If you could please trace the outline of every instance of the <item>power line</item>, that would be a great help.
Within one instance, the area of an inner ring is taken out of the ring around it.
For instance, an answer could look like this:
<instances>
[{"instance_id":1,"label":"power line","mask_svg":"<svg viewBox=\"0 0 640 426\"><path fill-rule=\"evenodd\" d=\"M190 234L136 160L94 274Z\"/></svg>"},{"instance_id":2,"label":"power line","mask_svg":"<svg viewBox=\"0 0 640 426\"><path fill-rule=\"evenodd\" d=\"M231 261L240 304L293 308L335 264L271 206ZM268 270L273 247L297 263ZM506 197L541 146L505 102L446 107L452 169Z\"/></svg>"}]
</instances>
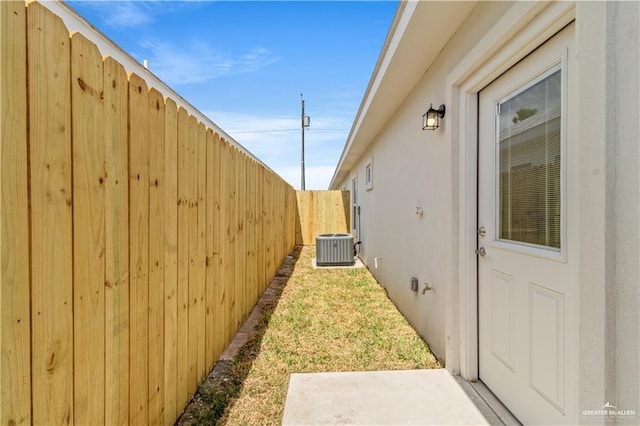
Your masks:
<instances>
[{"instance_id":1,"label":"power line","mask_svg":"<svg viewBox=\"0 0 640 426\"><path fill-rule=\"evenodd\" d=\"M258 133L272 133L281 132L296 131L300 131L300 129L269 129L267 130L242 131L229 131L227 132L235 134ZM315 132L322 131L346 131L351 130L346 128L340 129L342 128L338 128L336 129L312 129L311 131Z\"/></svg>"}]
</instances>

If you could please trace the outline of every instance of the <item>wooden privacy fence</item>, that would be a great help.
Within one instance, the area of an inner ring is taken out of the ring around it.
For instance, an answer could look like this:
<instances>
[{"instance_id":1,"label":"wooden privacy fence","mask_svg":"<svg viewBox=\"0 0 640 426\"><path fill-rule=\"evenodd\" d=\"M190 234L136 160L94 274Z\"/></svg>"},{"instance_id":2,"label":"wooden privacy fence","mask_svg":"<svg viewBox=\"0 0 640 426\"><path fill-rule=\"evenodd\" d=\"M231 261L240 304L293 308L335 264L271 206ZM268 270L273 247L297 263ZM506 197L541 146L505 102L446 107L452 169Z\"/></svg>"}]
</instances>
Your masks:
<instances>
[{"instance_id":1,"label":"wooden privacy fence","mask_svg":"<svg viewBox=\"0 0 640 426\"><path fill-rule=\"evenodd\" d=\"M326 233L348 233L350 228L350 210L349 206L350 200L349 191L296 191L297 204L296 233L296 243L303 245L315 245L315 239L316 235Z\"/></svg>"},{"instance_id":2,"label":"wooden privacy fence","mask_svg":"<svg viewBox=\"0 0 640 426\"><path fill-rule=\"evenodd\" d=\"M126 75L123 67L111 58L102 58L95 45L79 33L70 36L62 21L38 3L0 2L1 70L1 282L1 424L172 424L275 274L280 263L295 244L295 191L283 180L221 138L135 74Z\"/></svg>"}]
</instances>

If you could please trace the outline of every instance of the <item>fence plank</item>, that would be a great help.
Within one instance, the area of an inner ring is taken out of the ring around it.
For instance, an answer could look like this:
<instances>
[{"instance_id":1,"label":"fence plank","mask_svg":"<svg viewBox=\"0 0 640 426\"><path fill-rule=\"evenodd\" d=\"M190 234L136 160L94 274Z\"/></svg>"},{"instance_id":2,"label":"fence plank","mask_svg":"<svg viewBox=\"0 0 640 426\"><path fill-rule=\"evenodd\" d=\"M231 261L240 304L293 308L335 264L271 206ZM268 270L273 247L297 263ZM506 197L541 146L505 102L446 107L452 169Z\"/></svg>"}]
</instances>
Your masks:
<instances>
[{"instance_id":1,"label":"fence plank","mask_svg":"<svg viewBox=\"0 0 640 426\"><path fill-rule=\"evenodd\" d=\"M105 268L105 169L103 79L102 59L97 47L81 34L75 33L71 39L71 87L72 125L73 187L74 327L74 419L78 424L104 423L104 412L105 302L104 298Z\"/></svg>"},{"instance_id":2,"label":"fence plank","mask_svg":"<svg viewBox=\"0 0 640 426\"><path fill-rule=\"evenodd\" d=\"M236 150L236 167L235 172L236 191L235 204L237 213L236 218L235 230L236 234L235 256L235 289L236 301L235 330L239 329L242 323L246 309L246 302L245 298L246 290L245 269L246 253L244 249L245 243L245 232L244 234L245 218L244 201L246 196L244 155L240 152Z\"/></svg>"},{"instance_id":3,"label":"fence plank","mask_svg":"<svg viewBox=\"0 0 640 426\"><path fill-rule=\"evenodd\" d=\"M163 95L155 89L151 89L148 96L149 130L149 360L149 381L148 385L149 399L149 424L161 424L163 419L164 394L163 396L164 380L163 354L164 346L164 294L165 218L165 115Z\"/></svg>"},{"instance_id":4,"label":"fence plank","mask_svg":"<svg viewBox=\"0 0 640 426\"><path fill-rule=\"evenodd\" d=\"M219 163L220 167L219 172L219 202L221 207L219 210L220 215L219 222L220 228L219 240L220 244L219 289L218 308L220 312L219 320L222 324L221 337L222 347L226 347L228 340L228 310L229 296L227 287L228 283L228 264L227 260L228 256L228 233L227 229L228 215L228 208L222 208L227 206L229 187L227 184L228 164L227 152L228 148L225 141L221 138L219 146L219 152L220 156Z\"/></svg>"},{"instance_id":5,"label":"fence plank","mask_svg":"<svg viewBox=\"0 0 640 426\"><path fill-rule=\"evenodd\" d=\"M197 240L196 271L196 293L197 303L196 307L197 339L197 362L196 366L197 380L196 386L205 378L207 371L206 367L205 338L206 315L205 308L205 222L206 206L205 202L206 190L206 127L200 122L197 129L197 140L193 141L198 144L197 171L197 184L196 199L197 219Z\"/></svg>"},{"instance_id":6,"label":"fence plank","mask_svg":"<svg viewBox=\"0 0 640 426\"><path fill-rule=\"evenodd\" d=\"M235 162L235 149L231 146L225 146L225 157L223 164L225 173L223 185L225 189L226 198L223 202L226 204L225 227L226 236L224 265L225 267L225 286L226 302L225 311L227 315L225 323L227 334L225 341L225 345L232 340L235 332L234 328L235 318L234 259L235 217L235 205L234 201L235 195Z\"/></svg>"},{"instance_id":7,"label":"fence plank","mask_svg":"<svg viewBox=\"0 0 640 426\"><path fill-rule=\"evenodd\" d=\"M178 263L177 302L178 306L177 327L177 345L178 391L177 406L181 407L185 405L189 397L188 384L188 358L189 330L188 315L189 293L189 236L188 232L189 216L188 184L189 174L189 117L186 110L181 107L178 110L178 232Z\"/></svg>"},{"instance_id":8,"label":"fence plank","mask_svg":"<svg viewBox=\"0 0 640 426\"><path fill-rule=\"evenodd\" d=\"M178 153L178 124L176 103L172 99L167 99L165 105L165 242L164 247L165 251L164 326L164 424L169 425L174 423L179 412L176 404L177 400L177 383L178 379L177 368L178 313L177 294L178 268Z\"/></svg>"},{"instance_id":9,"label":"fence plank","mask_svg":"<svg viewBox=\"0 0 640 426\"><path fill-rule=\"evenodd\" d=\"M265 290L267 278L266 275L266 252L265 229L266 216L265 201L265 167L261 165L259 169L259 190L258 201L259 205L258 209L259 215L259 248L258 263L259 279L261 283L261 292Z\"/></svg>"},{"instance_id":10,"label":"fence plank","mask_svg":"<svg viewBox=\"0 0 640 426\"><path fill-rule=\"evenodd\" d=\"M0 53L0 94L0 117L1 121L0 148L0 195L0 210L3 214L0 230L0 324L2 324L0 339L0 424L11 424L18 425L31 423L31 406L30 385L31 381L30 350L30 330L29 231L29 224L27 168L27 101L26 10L23 2L0 2L0 37L2 41Z\"/></svg>"},{"instance_id":11,"label":"fence plank","mask_svg":"<svg viewBox=\"0 0 640 426\"><path fill-rule=\"evenodd\" d=\"M235 194L234 199L234 208L235 210L234 221L232 225L234 234L234 249L233 253L234 263L234 319L232 325L234 335L241 324L243 313L243 290L244 284L242 267L243 263L242 241L243 235L242 229L243 225L243 215L241 199L244 197L244 189L241 187L243 170L242 165L242 155L238 149L234 148L234 190Z\"/></svg>"},{"instance_id":12,"label":"fence plank","mask_svg":"<svg viewBox=\"0 0 640 426\"><path fill-rule=\"evenodd\" d=\"M257 271L257 211L256 213L257 205L256 199L257 195L257 177L258 163L249 159L251 167L249 175L249 186L250 204L249 208L250 220L250 229L247 231L250 238L250 259L248 264L249 266L250 276L249 285L252 290L252 301L257 301L261 294L258 282Z\"/></svg>"},{"instance_id":13,"label":"fence plank","mask_svg":"<svg viewBox=\"0 0 640 426\"><path fill-rule=\"evenodd\" d=\"M222 278L221 254L223 237L221 202L221 152L222 142L219 135L215 132L213 140L214 151L213 152L212 176L210 176L210 181L213 191L213 203L214 207L213 216L213 233L212 237L213 249L213 262L214 268L213 272L214 278L215 298L213 307L214 311L214 360L219 358L225 346L224 330L224 313L223 309L224 289Z\"/></svg>"},{"instance_id":14,"label":"fence plank","mask_svg":"<svg viewBox=\"0 0 640 426\"><path fill-rule=\"evenodd\" d=\"M149 323L148 319L149 295L149 156L148 105L148 89L144 79L132 73L129 78L129 166L130 240L130 355L130 423L135 424L147 424L149 420L148 401L149 397L148 390L149 370L148 359Z\"/></svg>"},{"instance_id":15,"label":"fence plank","mask_svg":"<svg viewBox=\"0 0 640 426\"><path fill-rule=\"evenodd\" d=\"M307 204L308 210L306 218L308 225L306 232L305 240L310 242L308 244L314 244L310 241L315 241L315 235L313 235L315 230L318 225L316 222L316 216L318 212L316 212L316 201L315 203L316 195L316 191L308 191L309 199Z\"/></svg>"},{"instance_id":16,"label":"fence plank","mask_svg":"<svg viewBox=\"0 0 640 426\"><path fill-rule=\"evenodd\" d=\"M264 251L265 262L264 263L264 278L266 282L271 274L271 268L272 250L273 250L271 237L272 225L272 221L271 200L273 196L273 190L271 184L271 176L267 173L265 173L263 196L263 208L266 213L263 236L265 244Z\"/></svg>"},{"instance_id":17,"label":"fence plank","mask_svg":"<svg viewBox=\"0 0 640 426\"><path fill-rule=\"evenodd\" d=\"M129 423L129 255L128 164L127 119L128 80L123 66L111 58L105 58L104 63L104 94L106 186L105 191L105 243L106 247L105 264L105 355L105 423L112 425L124 425Z\"/></svg>"},{"instance_id":18,"label":"fence plank","mask_svg":"<svg viewBox=\"0 0 640 426\"><path fill-rule=\"evenodd\" d=\"M344 229L346 233L350 232L351 226L351 217L350 219L351 210L350 191L341 191L342 201L337 208L340 212L340 220L338 229Z\"/></svg>"},{"instance_id":19,"label":"fence plank","mask_svg":"<svg viewBox=\"0 0 640 426\"><path fill-rule=\"evenodd\" d=\"M205 147L205 192L206 209L205 222L205 319L204 325L205 335L205 366L207 371L212 367L215 361L215 335L214 331L215 299L215 275L216 271L214 253L214 218L217 213L215 212L214 199L214 186L218 183L213 179L214 169L214 132L209 128L206 132Z\"/></svg>"},{"instance_id":20,"label":"fence plank","mask_svg":"<svg viewBox=\"0 0 640 426\"><path fill-rule=\"evenodd\" d=\"M29 81L29 132L31 183L31 201L32 295L31 311L32 339L32 421L37 424L50 423L64 424L73 423L73 367L72 218L70 89L70 52L68 32L61 19L53 15L42 4L30 3L27 14Z\"/></svg>"},{"instance_id":21,"label":"fence plank","mask_svg":"<svg viewBox=\"0 0 640 426\"><path fill-rule=\"evenodd\" d=\"M189 220L188 224L189 246L188 299L188 373L187 380L189 397L195 393L197 387L198 333L197 313L198 303L198 277L197 265L198 237L197 233L198 229L197 193L198 161L198 124L197 120L194 116L190 116L188 124L188 156L189 160L188 182Z\"/></svg>"}]
</instances>

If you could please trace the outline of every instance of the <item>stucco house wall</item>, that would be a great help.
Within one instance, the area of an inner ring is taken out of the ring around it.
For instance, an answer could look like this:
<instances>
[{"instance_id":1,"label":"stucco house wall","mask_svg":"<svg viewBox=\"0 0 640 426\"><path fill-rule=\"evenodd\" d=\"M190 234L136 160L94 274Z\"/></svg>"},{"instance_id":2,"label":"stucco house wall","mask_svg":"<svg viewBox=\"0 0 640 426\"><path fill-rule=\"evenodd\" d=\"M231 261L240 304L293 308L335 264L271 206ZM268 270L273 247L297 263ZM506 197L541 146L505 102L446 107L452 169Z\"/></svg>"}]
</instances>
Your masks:
<instances>
[{"instance_id":1,"label":"stucco house wall","mask_svg":"<svg viewBox=\"0 0 640 426\"><path fill-rule=\"evenodd\" d=\"M602 423L602 418L590 416L587 411L601 408L607 402L637 412L637 417L616 420L635 423L640 419L640 142L640 5L636 2L591 2L533 3L494 2L458 3L459 10L452 14L441 2L401 6L334 175L331 189L351 189L352 179L357 177L361 224L361 257L391 298L449 370L471 380L477 379L477 336L473 326L478 321L473 296L476 277L475 238L475 130L464 126L477 111L470 93L481 89L570 22L575 22L574 36L577 86L577 154L570 161L575 162L579 179L577 214L567 219L578 225L577 249L570 254L577 260L578 312L574 315L580 333L569 338L578 377L569 392L578 395L568 419L582 423ZM446 104L447 111L440 128L433 132L421 130L421 118L430 105ZM434 39L439 47L436 54L423 62L403 56L403 49L423 52ZM443 40L438 39L431 14L438 13L453 27ZM373 189L366 190L365 167L373 163ZM410 80L392 67L393 61L399 68L418 67ZM419 292L410 290L411 276L419 278ZM467 84L479 69L487 77ZM434 288L423 294L425 283Z\"/></svg>"},{"instance_id":2,"label":"stucco house wall","mask_svg":"<svg viewBox=\"0 0 640 426\"><path fill-rule=\"evenodd\" d=\"M457 213L454 197L457 180L456 151L451 142L453 129L447 115L436 132L422 131L422 115L433 101L435 108L446 101L448 72L473 48L480 35L493 26L511 5L504 2L480 2L470 10L470 15L462 24L393 115L389 119L339 187L350 189L352 179L357 176L358 190L358 203L361 208L361 257L378 280L387 290L390 297L426 341L439 359L446 361L446 326L445 305L448 288L456 286L455 250ZM364 176L366 164L373 158L373 189L367 190ZM410 285L411 276L419 279L419 292L413 292ZM426 283L433 288L423 294ZM417 44L410 48L421 49L421 45Z\"/></svg>"}]
</instances>

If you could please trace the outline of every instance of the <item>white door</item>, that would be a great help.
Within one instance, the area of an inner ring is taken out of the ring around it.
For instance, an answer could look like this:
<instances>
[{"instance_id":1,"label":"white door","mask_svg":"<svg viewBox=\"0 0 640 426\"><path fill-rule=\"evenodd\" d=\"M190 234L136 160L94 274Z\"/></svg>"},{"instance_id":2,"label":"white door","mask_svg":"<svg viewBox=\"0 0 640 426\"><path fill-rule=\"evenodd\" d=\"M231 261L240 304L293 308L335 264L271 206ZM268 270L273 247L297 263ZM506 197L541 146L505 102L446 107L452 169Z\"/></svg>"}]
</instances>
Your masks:
<instances>
[{"instance_id":1,"label":"white door","mask_svg":"<svg viewBox=\"0 0 640 426\"><path fill-rule=\"evenodd\" d=\"M572 23L482 90L479 96L478 233L479 377L522 423L557 424L577 422L577 305L576 240L578 224L570 219L576 216L577 199L575 118L576 107L571 100L575 95L573 49L574 26Z\"/></svg>"}]
</instances>

